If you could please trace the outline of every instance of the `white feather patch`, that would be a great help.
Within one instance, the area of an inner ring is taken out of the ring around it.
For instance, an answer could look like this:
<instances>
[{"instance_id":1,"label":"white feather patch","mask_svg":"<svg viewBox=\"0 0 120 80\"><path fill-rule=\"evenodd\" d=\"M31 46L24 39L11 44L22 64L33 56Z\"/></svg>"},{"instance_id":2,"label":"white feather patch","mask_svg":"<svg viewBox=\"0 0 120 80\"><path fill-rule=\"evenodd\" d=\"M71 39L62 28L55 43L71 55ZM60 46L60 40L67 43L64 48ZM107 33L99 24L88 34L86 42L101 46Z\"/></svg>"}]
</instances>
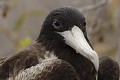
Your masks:
<instances>
[{"instance_id":1,"label":"white feather patch","mask_svg":"<svg viewBox=\"0 0 120 80\"><path fill-rule=\"evenodd\" d=\"M14 76L8 78L7 80L34 80L38 74L41 74L44 69L45 71L46 66L47 66L51 65L54 61L54 60L58 59L54 54L50 54L52 55L48 55L50 56L48 57L49 56L45 57L46 58L42 60L41 63L40 63L36 65L31 67L24 70L21 70L18 75Z\"/></svg>"}]
</instances>

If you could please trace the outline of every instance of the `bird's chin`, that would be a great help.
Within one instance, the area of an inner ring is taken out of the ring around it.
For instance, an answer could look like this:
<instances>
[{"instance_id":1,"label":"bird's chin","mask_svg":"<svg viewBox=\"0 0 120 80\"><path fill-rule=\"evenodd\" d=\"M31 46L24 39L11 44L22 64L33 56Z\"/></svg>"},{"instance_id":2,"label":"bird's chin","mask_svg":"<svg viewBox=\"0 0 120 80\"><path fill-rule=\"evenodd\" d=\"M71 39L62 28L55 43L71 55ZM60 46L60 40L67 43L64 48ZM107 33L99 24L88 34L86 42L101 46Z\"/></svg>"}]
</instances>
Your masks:
<instances>
[{"instance_id":1,"label":"bird's chin","mask_svg":"<svg viewBox=\"0 0 120 80\"><path fill-rule=\"evenodd\" d=\"M77 53L78 53L87 58L95 65L96 70L98 70L99 64L99 59L97 54L90 46L85 38L83 33L81 29L79 27L75 26L70 30L69 30L62 32L56 32L59 34L63 36L66 44L73 48L76 52Z\"/></svg>"}]
</instances>

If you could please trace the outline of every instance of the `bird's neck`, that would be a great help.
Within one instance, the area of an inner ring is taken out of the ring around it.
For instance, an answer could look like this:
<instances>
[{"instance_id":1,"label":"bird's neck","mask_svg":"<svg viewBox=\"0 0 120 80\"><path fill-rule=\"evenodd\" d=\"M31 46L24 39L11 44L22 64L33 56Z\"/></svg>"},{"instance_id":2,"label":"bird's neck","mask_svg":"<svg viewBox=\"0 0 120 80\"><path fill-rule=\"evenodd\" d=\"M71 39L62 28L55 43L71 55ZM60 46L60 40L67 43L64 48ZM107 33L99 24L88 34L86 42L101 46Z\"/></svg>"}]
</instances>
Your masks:
<instances>
[{"instance_id":1,"label":"bird's neck","mask_svg":"<svg viewBox=\"0 0 120 80\"><path fill-rule=\"evenodd\" d=\"M45 51L49 51L54 52L54 55L58 57L58 58L66 61L70 63L74 68L78 74L80 76L82 76L84 72L85 75L85 76L81 77L79 78L82 79L89 80L89 79L85 77L86 76L91 76L92 78L92 75L95 79L96 78L95 74L96 76L96 71L93 63L88 59L80 54L76 53L76 51L74 49L67 45L62 43L59 43L59 41L55 41L51 39L53 38L49 39L48 38L46 42L46 38L44 39L43 40L41 36L41 40L37 41L37 42L42 44L42 48L43 47L47 50ZM94 77L93 75L94 73ZM95 80L94 78L93 80Z\"/></svg>"},{"instance_id":2,"label":"bird's neck","mask_svg":"<svg viewBox=\"0 0 120 80\"><path fill-rule=\"evenodd\" d=\"M94 68L95 73L96 75L96 72L94 64L88 59L80 54L76 53L76 51L72 48L63 42L61 42L59 37L56 37L59 35L54 35L53 37L53 33L49 33L49 34L50 35L45 35L48 34L48 33L44 34L46 33L43 34L41 33L39 38L38 38L37 42L42 44L43 47L45 47L46 51L50 51L54 52L55 55L59 58L67 61L74 67L76 68L74 69L77 69L81 71L81 73L78 72L81 76L82 74L81 75L82 71L83 71L88 70L88 72L86 71L85 75L86 74L87 76L89 72L89 71L90 70ZM85 67L86 65L86 69ZM88 67L89 65L89 68ZM85 70L82 70L83 69Z\"/></svg>"}]
</instances>

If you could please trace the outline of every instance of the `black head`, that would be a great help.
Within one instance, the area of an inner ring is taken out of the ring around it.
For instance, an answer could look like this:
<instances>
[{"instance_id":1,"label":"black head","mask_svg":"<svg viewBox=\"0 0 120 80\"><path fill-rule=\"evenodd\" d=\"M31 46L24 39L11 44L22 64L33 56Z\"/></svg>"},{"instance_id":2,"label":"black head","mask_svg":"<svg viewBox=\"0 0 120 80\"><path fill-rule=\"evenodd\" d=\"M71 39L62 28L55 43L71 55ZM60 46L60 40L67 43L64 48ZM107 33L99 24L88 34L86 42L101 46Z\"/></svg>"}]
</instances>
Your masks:
<instances>
[{"instance_id":1,"label":"black head","mask_svg":"<svg viewBox=\"0 0 120 80\"><path fill-rule=\"evenodd\" d=\"M63 37L56 33L57 32L61 32L72 29L73 26L75 25L79 27L83 32L85 35L85 37L87 37L86 34L86 26L85 28L86 23L85 18L82 13L80 13L77 9L70 7L64 7L62 8L58 8L50 12L49 15L48 15L43 23L41 31L39 36L37 40L39 42L43 42L43 45L49 45L49 41L54 43L51 44L58 42L57 43L57 45L62 43L63 41L64 43Z\"/></svg>"},{"instance_id":2,"label":"black head","mask_svg":"<svg viewBox=\"0 0 120 80\"><path fill-rule=\"evenodd\" d=\"M46 49L46 50L50 51L54 51L55 54L62 54L60 53L64 54L73 52L71 53L74 55L73 53L75 53L76 56L76 53L80 53L83 56L91 60L95 66L97 70L98 68L98 63L99 63L97 54L96 53L92 48L87 37L86 30L86 23L85 18L82 13L80 13L77 9L69 7L62 7L64 8L59 8L54 10L50 12L48 16L46 18L42 26L42 28L39 36L37 40L37 42L40 42ZM70 52L65 52L65 51L69 51Z\"/></svg>"},{"instance_id":3,"label":"black head","mask_svg":"<svg viewBox=\"0 0 120 80\"><path fill-rule=\"evenodd\" d=\"M80 27L83 31L84 33L85 29L85 24L86 26L85 18L82 13L80 13L77 9L69 7L65 7L63 8L59 8L54 10L50 12L48 16L46 18L43 24L42 29L42 30L53 31L64 31L70 29L75 25Z\"/></svg>"}]
</instances>

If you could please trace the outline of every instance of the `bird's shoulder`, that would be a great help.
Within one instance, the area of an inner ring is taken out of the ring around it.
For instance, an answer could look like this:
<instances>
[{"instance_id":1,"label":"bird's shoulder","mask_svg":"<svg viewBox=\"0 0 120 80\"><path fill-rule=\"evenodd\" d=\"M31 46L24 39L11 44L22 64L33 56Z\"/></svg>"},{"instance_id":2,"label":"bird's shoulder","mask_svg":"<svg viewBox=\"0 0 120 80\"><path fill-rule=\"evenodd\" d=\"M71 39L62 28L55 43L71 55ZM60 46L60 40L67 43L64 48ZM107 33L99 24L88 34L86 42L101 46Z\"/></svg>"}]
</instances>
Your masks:
<instances>
[{"instance_id":1,"label":"bird's shoulder","mask_svg":"<svg viewBox=\"0 0 120 80\"><path fill-rule=\"evenodd\" d=\"M10 77L9 80L12 80L13 78L15 79L26 80L30 79L28 80L32 79L39 80L79 80L76 72L72 66L67 62L63 60L57 58L56 56L52 55L52 56L45 58L47 59L42 60L42 62L36 65L26 69L20 72L19 73L19 74L14 77L15 76Z\"/></svg>"},{"instance_id":2,"label":"bird's shoulder","mask_svg":"<svg viewBox=\"0 0 120 80\"><path fill-rule=\"evenodd\" d=\"M18 52L14 54L13 54L10 56L6 58L1 62L0 67L0 76L4 76L0 78L1 80L1 78L5 79L10 76L15 75L21 70L24 69L28 68L37 64L38 64L40 58L42 58L44 56L45 50L41 45L42 44L38 43L35 42L31 44L25 48Z\"/></svg>"}]
</instances>

